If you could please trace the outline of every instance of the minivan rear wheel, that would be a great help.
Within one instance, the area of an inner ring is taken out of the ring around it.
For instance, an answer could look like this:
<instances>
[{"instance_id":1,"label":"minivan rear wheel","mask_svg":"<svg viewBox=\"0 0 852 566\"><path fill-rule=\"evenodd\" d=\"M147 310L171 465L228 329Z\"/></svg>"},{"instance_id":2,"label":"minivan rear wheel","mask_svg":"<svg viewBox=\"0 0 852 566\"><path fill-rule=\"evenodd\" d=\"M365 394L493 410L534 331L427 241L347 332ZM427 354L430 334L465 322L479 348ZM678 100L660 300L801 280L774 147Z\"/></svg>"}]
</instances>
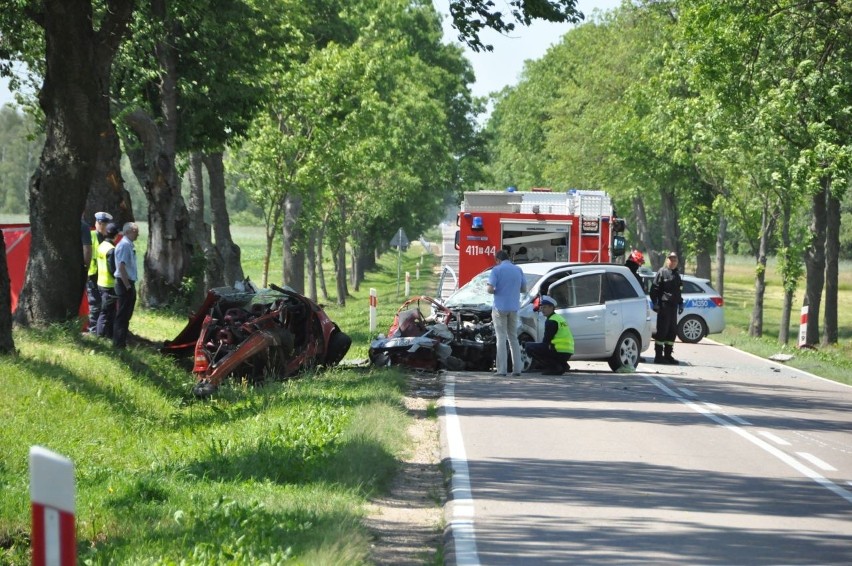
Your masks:
<instances>
[{"instance_id":1,"label":"minivan rear wheel","mask_svg":"<svg viewBox=\"0 0 852 566\"><path fill-rule=\"evenodd\" d=\"M620 338L614 351L608 362L609 366L612 371L618 371L625 367L634 370L638 363L641 351L641 341L638 335L632 331L626 331Z\"/></svg>"}]
</instances>

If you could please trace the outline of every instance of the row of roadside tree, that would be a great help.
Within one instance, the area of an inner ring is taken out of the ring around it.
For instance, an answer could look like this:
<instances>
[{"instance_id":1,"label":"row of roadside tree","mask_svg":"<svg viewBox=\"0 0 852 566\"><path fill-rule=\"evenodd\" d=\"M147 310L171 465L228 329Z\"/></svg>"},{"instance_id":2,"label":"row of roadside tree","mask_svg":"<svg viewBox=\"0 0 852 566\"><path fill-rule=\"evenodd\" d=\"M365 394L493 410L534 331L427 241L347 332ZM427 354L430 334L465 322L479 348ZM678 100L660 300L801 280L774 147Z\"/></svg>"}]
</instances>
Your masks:
<instances>
[{"instance_id":1,"label":"row of roadside tree","mask_svg":"<svg viewBox=\"0 0 852 566\"><path fill-rule=\"evenodd\" d=\"M658 267L666 250L675 250L689 259L698 275L712 279L720 292L724 291L725 253L735 248L756 258L755 297L749 333L762 336L766 261L770 254L777 256L785 292L780 341L786 343L795 292L805 275L804 296L810 307L807 329L808 344L838 342L838 275L844 217L849 231L849 193L852 171L852 3L823 0L773 1L656 0L627 3L566 34L542 59L529 63L519 84L500 93L487 128L491 161L488 170L495 186L558 186L568 179L574 187L607 189L620 204L619 213L629 218L634 246L651 255ZM825 323L820 335L820 313Z\"/></svg>"},{"instance_id":2,"label":"row of roadside tree","mask_svg":"<svg viewBox=\"0 0 852 566\"><path fill-rule=\"evenodd\" d=\"M45 139L25 196L32 227L33 251L16 319L20 324L44 324L73 318L82 286L68 283L81 268L74 234L80 212L111 211L119 222L140 218L150 223L141 294L148 305L172 304L187 289L202 289L242 278L240 251L231 239L228 201L234 202L234 185L251 198L267 230L265 285L274 241L282 238L282 281L313 297L328 294L316 268L330 252L337 270L335 296L341 305L398 226L415 235L441 218L445 206L473 187L600 188L612 194L631 227L633 243L659 263L661 251L675 249L693 261L697 272L724 290L724 257L729 249L746 249L756 258L755 301L750 333L762 334L764 270L769 254L779 257L786 295L781 339L784 343L795 293L804 272L810 309L808 343L820 342L820 311L824 305L824 342L837 341L837 287L844 203L849 192L852 17L848 3L818 0L768 2L689 0L633 1L573 29L539 61L530 62L519 85L497 94L494 110L483 131L476 124L485 102L471 97L472 71L459 46L443 44L440 20L430 0L339 0L149 0L29 0L7 4L0 13L0 74L25 64L30 88L37 98L27 101ZM483 0L461 0L449 6L461 39L476 49L484 49L476 34L486 26L508 33L514 24ZM517 22L527 24L534 18L577 22L572 0L510 1ZM124 157L141 189L143 203L130 197L120 163ZM3 206L20 206L10 194Z\"/></svg>"}]
</instances>

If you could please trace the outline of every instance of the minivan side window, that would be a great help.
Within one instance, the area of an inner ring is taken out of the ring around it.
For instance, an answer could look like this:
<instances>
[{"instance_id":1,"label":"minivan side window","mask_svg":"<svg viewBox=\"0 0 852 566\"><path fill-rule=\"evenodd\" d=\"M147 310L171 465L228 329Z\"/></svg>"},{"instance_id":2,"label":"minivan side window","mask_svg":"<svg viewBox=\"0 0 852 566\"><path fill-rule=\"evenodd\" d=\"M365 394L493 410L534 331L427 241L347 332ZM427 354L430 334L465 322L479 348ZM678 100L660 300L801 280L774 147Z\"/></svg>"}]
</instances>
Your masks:
<instances>
[{"instance_id":1,"label":"minivan side window","mask_svg":"<svg viewBox=\"0 0 852 566\"><path fill-rule=\"evenodd\" d=\"M557 308L567 308L600 304L602 295L602 279L601 274L592 274L580 276L565 282L552 289L550 295L557 303Z\"/></svg>"},{"instance_id":2,"label":"minivan side window","mask_svg":"<svg viewBox=\"0 0 852 566\"><path fill-rule=\"evenodd\" d=\"M635 298L639 295L631 283L622 273L606 273L606 278L607 284L604 289L604 301L632 298Z\"/></svg>"},{"instance_id":3,"label":"minivan side window","mask_svg":"<svg viewBox=\"0 0 852 566\"><path fill-rule=\"evenodd\" d=\"M552 283L558 280L571 274L571 271L561 271L546 276L540 287L539 292L542 295L549 295L549 288ZM530 289L531 285L528 284L527 288Z\"/></svg>"}]
</instances>

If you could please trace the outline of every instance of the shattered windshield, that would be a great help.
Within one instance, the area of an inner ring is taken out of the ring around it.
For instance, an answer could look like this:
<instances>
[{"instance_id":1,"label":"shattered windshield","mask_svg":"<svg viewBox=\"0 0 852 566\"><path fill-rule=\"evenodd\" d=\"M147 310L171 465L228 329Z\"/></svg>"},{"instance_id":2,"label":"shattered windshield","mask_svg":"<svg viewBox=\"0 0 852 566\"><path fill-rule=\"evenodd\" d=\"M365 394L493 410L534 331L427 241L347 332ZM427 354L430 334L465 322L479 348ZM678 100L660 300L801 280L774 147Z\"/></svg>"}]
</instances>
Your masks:
<instances>
[{"instance_id":1,"label":"shattered windshield","mask_svg":"<svg viewBox=\"0 0 852 566\"><path fill-rule=\"evenodd\" d=\"M445 305L450 308L475 307L479 307L483 309L490 309L493 304L493 295L488 293L487 286L490 270L490 268L474 277L473 279L463 286L445 301ZM527 289L530 290L541 275L535 274L525 273L526 283ZM523 304L527 297L527 293L521 293L521 303Z\"/></svg>"}]
</instances>

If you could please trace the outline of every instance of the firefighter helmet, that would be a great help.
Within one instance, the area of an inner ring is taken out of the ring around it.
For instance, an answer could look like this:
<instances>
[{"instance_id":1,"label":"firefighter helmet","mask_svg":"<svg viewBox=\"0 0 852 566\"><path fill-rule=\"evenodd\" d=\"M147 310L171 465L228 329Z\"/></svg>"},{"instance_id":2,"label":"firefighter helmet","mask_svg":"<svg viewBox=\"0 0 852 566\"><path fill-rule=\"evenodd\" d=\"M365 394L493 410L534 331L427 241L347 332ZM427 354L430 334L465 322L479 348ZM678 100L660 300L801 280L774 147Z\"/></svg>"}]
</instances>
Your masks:
<instances>
[{"instance_id":1,"label":"firefighter helmet","mask_svg":"<svg viewBox=\"0 0 852 566\"><path fill-rule=\"evenodd\" d=\"M634 249L631 254L630 257L631 260L639 265L643 265L645 262L644 257L641 251Z\"/></svg>"}]
</instances>

